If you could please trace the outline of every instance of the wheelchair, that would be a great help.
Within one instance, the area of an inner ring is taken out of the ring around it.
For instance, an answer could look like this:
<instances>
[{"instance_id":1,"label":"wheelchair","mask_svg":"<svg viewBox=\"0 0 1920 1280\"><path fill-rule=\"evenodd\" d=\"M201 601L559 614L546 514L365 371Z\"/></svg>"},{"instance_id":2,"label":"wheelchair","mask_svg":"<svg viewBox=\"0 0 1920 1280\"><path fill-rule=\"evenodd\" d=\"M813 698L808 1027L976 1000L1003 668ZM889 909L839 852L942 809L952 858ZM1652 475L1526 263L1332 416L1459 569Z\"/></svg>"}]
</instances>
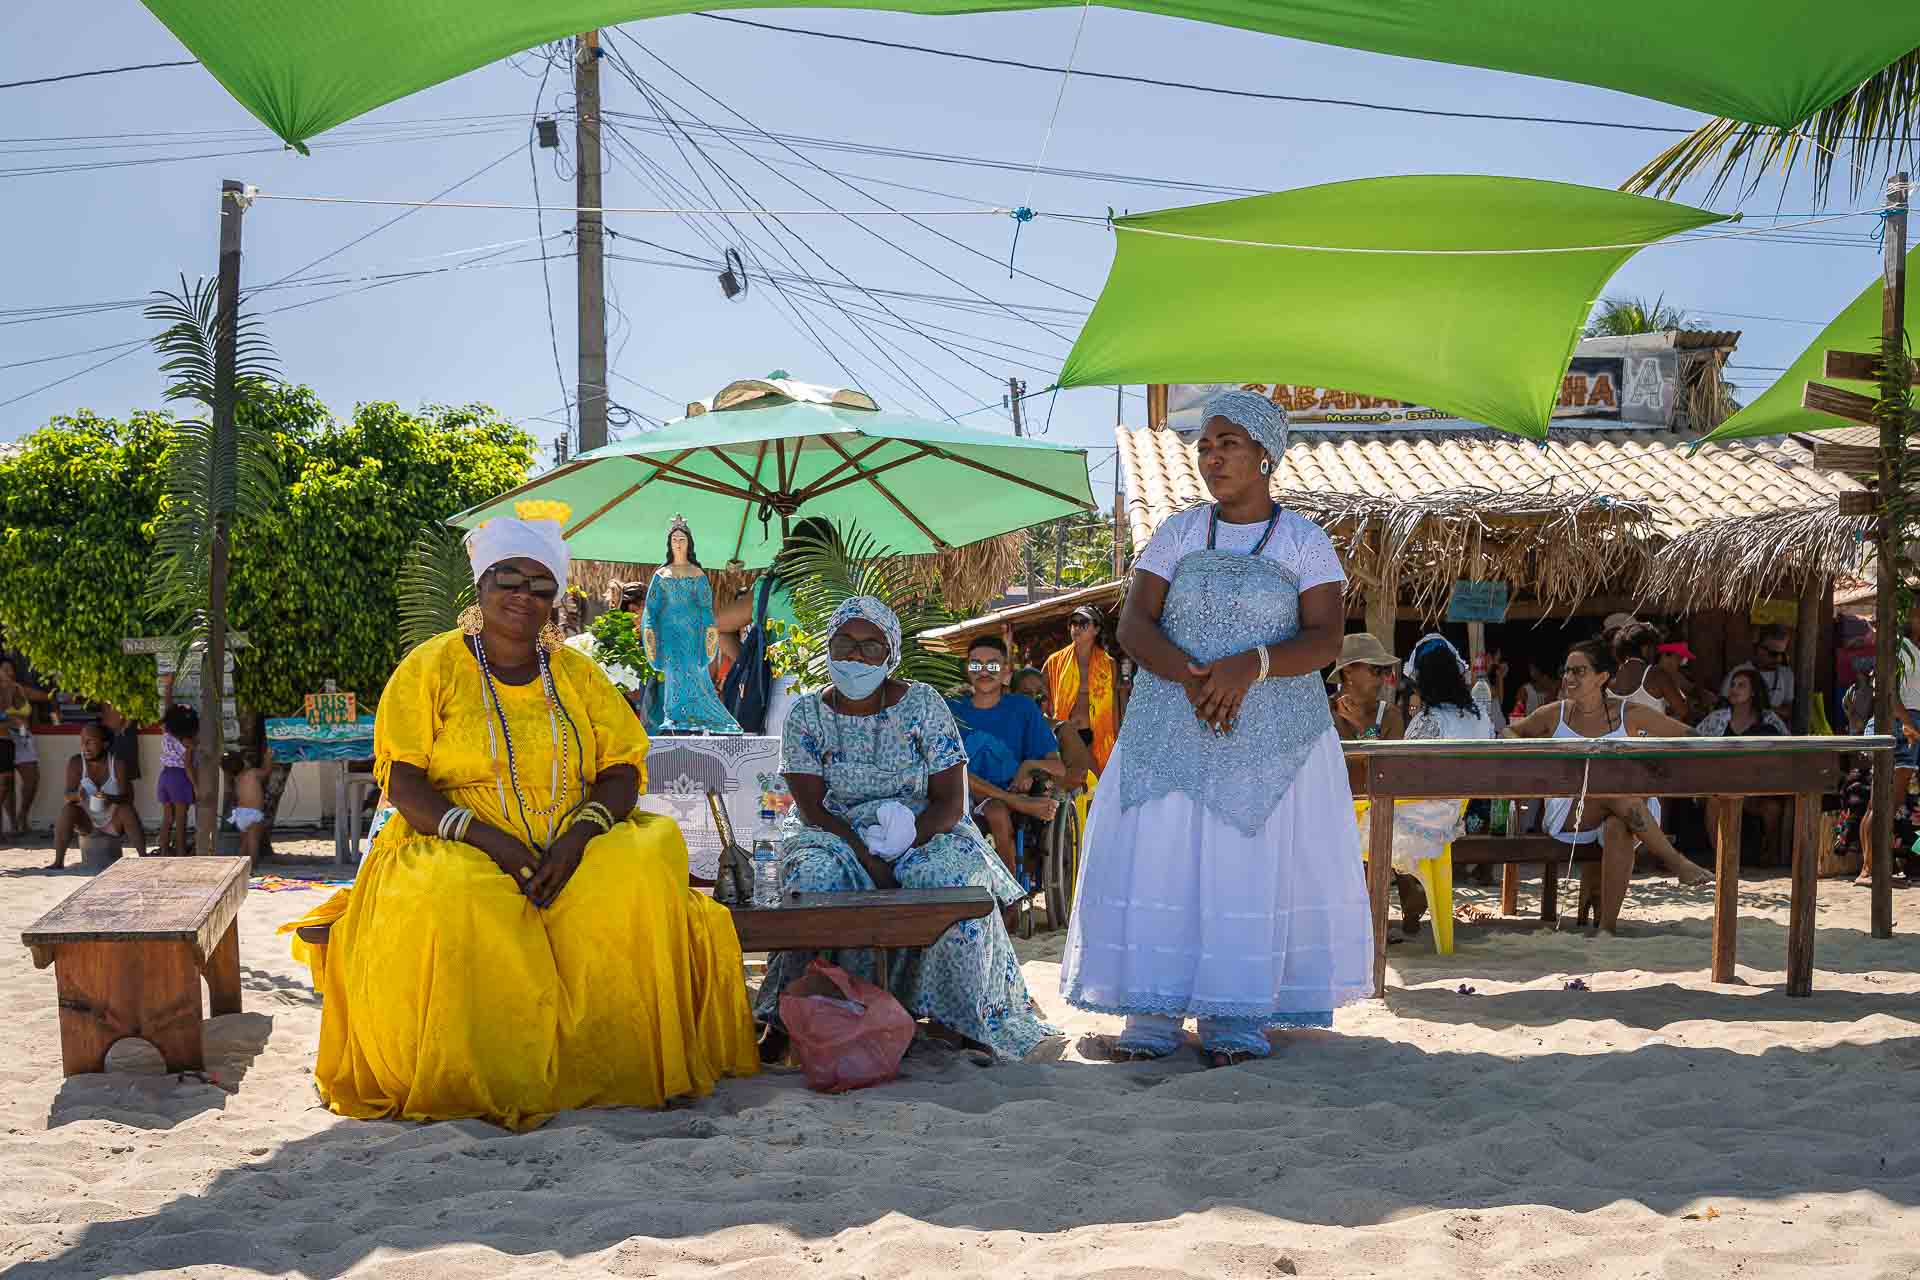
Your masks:
<instances>
[{"instance_id":1,"label":"wheelchair","mask_svg":"<svg viewBox=\"0 0 1920 1280\"><path fill-rule=\"evenodd\" d=\"M1015 839L1019 880L1027 895L1018 903L1018 928L1021 939L1031 939L1040 926L1035 920L1042 908L1035 899L1043 899L1046 931L1067 929L1071 917L1081 853L1081 821L1077 802L1083 792L1077 791L1055 794L1059 802L1054 818L1046 823L1016 814ZM1038 858L1029 858L1028 850L1035 850Z\"/></svg>"}]
</instances>

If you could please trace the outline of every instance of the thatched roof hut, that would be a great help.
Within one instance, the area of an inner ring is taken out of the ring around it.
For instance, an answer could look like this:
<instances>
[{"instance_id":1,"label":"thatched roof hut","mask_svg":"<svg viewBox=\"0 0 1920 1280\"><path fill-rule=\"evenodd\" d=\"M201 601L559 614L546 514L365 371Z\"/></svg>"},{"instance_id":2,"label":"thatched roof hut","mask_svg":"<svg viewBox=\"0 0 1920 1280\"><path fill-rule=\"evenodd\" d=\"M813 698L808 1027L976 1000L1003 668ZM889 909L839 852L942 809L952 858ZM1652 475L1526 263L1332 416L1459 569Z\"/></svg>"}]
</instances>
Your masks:
<instances>
[{"instance_id":1,"label":"thatched roof hut","mask_svg":"<svg viewBox=\"0 0 1920 1280\"><path fill-rule=\"evenodd\" d=\"M1809 576L1822 580L1859 571L1861 518L1840 514L1839 495L1862 490L1853 478L1813 468L1810 450L1790 441L1748 441L1702 446L1679 432L1591 428L1557 434L1548 448L1500 432L1296 432L1272 483L1276 499L1317 521L1333 539L1359 598L1375 597L1391 582L1399 610L1430 618L1443 610L1451 585L1458 579L1505 580L1536 615L1572 612L1595 601L1648 602L1681 613L1797 593ZM1171 431L1118 428L1116 434L1135 546L1142 546L1167 515L1206 498L1192 448Z\"/></svg>"}]
</instances>

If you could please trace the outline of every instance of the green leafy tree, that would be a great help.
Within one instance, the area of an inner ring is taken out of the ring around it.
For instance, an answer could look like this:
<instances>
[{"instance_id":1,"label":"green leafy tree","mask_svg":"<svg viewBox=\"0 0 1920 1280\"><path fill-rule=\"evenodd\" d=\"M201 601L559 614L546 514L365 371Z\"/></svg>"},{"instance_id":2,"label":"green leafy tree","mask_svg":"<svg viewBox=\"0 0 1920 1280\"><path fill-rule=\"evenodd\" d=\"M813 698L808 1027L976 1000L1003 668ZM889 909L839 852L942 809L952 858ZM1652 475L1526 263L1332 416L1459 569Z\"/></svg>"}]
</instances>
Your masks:
<instances>
[{"instance_id":1,"label":"green leafy tree","mask_svg":"<svg viewBox=\"0 0 1920 1280\"><path fill-rule=\"evenodd\" d=\"M533 461L533 439L483 406L431 407L412 414L386 402L359 406L351 422L336 421L306 387L278 385L240 407L239 416L264 435L283 488L270 510L235 523L231 589L231 623L250 634L250 647L236 653L235 693L242 706L270 715L291 714L330 677L372 707L402 652L399 578L419 529L521 483ZM155 632L146 580L163 500L164 461L179 426L163 413L140 413L123 423L84 413L54 420L0 461L0 631L71 695L122 705L136 720L158 718L154 661L120 654L121 638Z\"/></svg>"},{"instance_id":2,"label":"green leafy tree","mask_svg":"<svg viewBox=\"0 0 1920 1280\"><path fill-rule=\"evenodd\" d=\"M153 658L122 655L121 639L149 633L143 590L154 547L153 527L161 501L163 462L176 428L170 416L140 411L124 423L82 411L59 418L19 442L0 461L0 616L0 632L42 672L56 675L62 688L117 705L136 720L154 721L159 713Z\"/></svg>"}]
</instances>

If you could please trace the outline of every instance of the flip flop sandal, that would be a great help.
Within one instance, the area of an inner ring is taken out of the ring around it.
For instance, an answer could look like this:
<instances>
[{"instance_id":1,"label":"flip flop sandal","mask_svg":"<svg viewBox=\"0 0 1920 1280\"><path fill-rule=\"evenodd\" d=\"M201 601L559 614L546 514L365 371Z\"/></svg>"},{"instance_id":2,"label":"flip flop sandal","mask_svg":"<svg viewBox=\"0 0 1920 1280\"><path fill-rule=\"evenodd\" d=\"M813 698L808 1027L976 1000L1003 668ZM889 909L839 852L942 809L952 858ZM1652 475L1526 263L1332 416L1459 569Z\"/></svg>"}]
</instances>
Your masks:
<instances>
[{"instance_id":1,"label":"flip flop sandal","mask_svg":"<svg viewBox=\"0 0 1920 1280\"><path fill-rule=\"evenodd\" d=\"M1201 1052L1202 1060L1207 1069L1216 1069L1241 1065L1251 1061L1257 1060L1263 1056L1244 1050L1207 1050L1203 1048Z\"/></svg>"},{"instance_id":2,"label":"flip flop sandal","mask_svg":"<svg viewBox=\"0 0 1920 1280\"><path fill-rule=\"evenodd\" d=\"M1170 1055L1148 1049L1125 1047L1115 1044L1109 1047L1109 1061L1116 1063L1131 1063L1156 1061Z\"/></svg>"}]
</instances>

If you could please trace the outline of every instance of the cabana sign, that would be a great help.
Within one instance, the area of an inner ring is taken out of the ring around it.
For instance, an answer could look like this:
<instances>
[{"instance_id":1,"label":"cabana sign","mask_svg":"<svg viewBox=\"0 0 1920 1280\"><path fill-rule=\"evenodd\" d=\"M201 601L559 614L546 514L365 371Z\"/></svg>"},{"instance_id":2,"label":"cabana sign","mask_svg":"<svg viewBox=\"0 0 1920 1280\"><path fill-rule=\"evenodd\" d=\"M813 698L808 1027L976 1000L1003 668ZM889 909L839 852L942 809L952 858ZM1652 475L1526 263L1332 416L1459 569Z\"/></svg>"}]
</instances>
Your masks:
<instances>
[{"instance_id":1,"label":"cabana sign","mask_svg":"<svg viewBox=\"0 0 1920 1280\"><path fill-rule=\"evenodd\" d=\"M1446 613L1446 621L1458 623L1498 623L1504 621L1507 612L1509 599L1509 585L1502 581L1476 581L1460 580L1455 582L1449 597Z\"/></svg>"},{"instance_id":2,"label":"cabana sign","mask_svg":"<svg viewBox=\"0 0 1920 1280\"><path fill-rule=\"evenodd\" d=\"M327 691L305 695L304 702L305 719L310 727L355 724L358 715L356 695L350 692Z\"/></svg>"}]
</instances>

